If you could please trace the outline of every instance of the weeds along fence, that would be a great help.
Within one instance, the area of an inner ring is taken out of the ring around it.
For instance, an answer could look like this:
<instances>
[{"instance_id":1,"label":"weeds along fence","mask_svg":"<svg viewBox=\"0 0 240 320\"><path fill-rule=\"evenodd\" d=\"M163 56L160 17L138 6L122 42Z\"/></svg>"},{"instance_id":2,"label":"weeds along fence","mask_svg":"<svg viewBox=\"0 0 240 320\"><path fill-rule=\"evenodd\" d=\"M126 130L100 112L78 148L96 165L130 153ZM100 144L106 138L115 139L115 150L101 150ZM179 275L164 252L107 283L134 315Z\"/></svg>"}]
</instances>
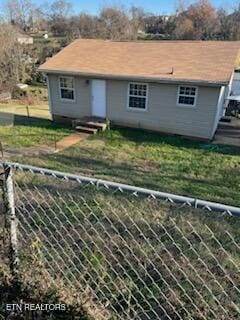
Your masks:
<instances>
[{"instance_id":1,"label":"weeds along fence","mask_svg":"<svg viewBox=\"0 0 240 320\"><path fill-rule=\"evenodd\" d=\"M240 315L240 208L233 207L159 192L111 182L13 163L2 162L2 183L7 215L9 221L8 228L11 247L11 265L14 272L34 280L40 271L42 280L57 284L70 292L74 292L73 297L80 300L92 319L185 319L239 319Z\"/></svg>"}]
</instances>

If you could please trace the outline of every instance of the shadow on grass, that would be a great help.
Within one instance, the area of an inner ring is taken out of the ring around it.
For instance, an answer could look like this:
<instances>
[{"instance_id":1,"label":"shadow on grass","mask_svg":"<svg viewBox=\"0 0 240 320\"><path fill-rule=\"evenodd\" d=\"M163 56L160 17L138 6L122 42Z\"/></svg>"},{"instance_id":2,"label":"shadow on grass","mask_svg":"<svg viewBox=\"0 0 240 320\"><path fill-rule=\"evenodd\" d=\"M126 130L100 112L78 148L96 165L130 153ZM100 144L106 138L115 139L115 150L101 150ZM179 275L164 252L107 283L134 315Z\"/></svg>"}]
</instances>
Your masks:
<instances>
[{"instance_id":1,"label":"shadow on grass","mask_svg":"<svg viewBox=\"0 0 240 320\"><path fill-rule=\"evenodd\" d=\"M228 193L228 197L223 196L228 185L224 176L206 179L188 176L181 172L177 173L167 173L166 171L156 170L146 169L126 163L115 163L110 160L104 159L96 159L89 157L85 157L80 154L77 156L62 154L56 155L49 155L48 159L53 162L53 169L56 169L56 160L59 162L60 170L72 172L79 174L89 175L98 178L136 185L140 187L193 197L230 204L230 202L234 205L240 205L240 203L237 199L234 190ZM48 167L52 164L48 162ZM231 180L230 183L229 188L231 188ZM223 184L225 188L222 188Z\"/></svg>"},{"instance_id":2,"label":"shadow on grass","mask_svg":"<svg viewBox=\"0 0 240 320\"><path fill-rule=\"evenodd\" d=\"M64 124L66 125L56 123L48 119L34 117L30 117L19 115L15 115L14 118L14 125L17 126L27 126L36 127L44 129L54 128L59 129L71 129L71 127L72 126Z\"/></svg>"},{"instance_id":3,"label":"shadow on grass","mask_svg":"<svg viewBox=\"0 0 240 320\"><path fill-rule=\"evenodd\" d=\"M72 252L73 258L76 254L74 270L81 270L83 264L87 269L86 281L95 293L101 303L105 302L105 297L109 297L108 309L118 313L119 318L124 319L123 311L128 310L135 311L136 301L144 305L145 301L142 297L148 297L149 292L153 292L155 299L148 299L148 303L151 307L146 313L150 319L178 319L175 314L176 310L181 313L181 319L186 319L178 299L174 299L174 311L169 308L166 298L170 287L175 290L176 296L186 303L186 307L190 308L191 318L200 319L191 304L191 300L186 300L186 290L196 304L202 304L195 292L201 292L204 298L209 294L208 287L203 288L203 283L208 283L212 293L219 292L218 282L227 290L229 283L221 269L216 267L216 260L228 267L227 272L232 275L237 274L236 265L231 265L227 257L235 253L236 247L235 243L230 237L237 237L239 226L239 219L228 216L216 215L191 208L182 208L168 204L163 204L157 200L131 196L122 193L111 195L108 190L95 189L91 186L81 188L78 183L70 186L64 181L58 181L56 185L48 184L39 190L41 195L37 203L33 203L31 197L26 199L27 191L21 188L25 201L24 207L18 207L20 221L22 216L30 221L26 224L31 226L26 238L31 243L31 236L35 236L35 232L39 228L57 249L63 233L69 244L61 242L61 246L66 253L72 241L77 243L81 250ZM207 307L203 306L203 311L210 320L209 310L216 308L215 300L210 296L207 300ZM237 301L238 296L234 286L229 300ZM220 300L226 309L231 305L224 295ZM72 266L67 258L61 269L66 271ZM168 318L156 304L157 300L167 311ZM206 245L213 259L206 258ZM234 311L229 309L229 319L234 319ZM191 286L184 287L183 292L181 285L186 285L186 276ZM119 290L123 282L128 290ZM49 243L44 242L43 246L50 250ZM152 307L159 316L151 314ZM200 275L202 282L196 281ZM223 247L225 254L219 252ZM25 210L32 213L29 217ZM54 234L54 238L50 238L49 234ZM138 319L147 319L144 315ZM71 238L66 236L71 232ZM219 309L219 319L222 311ZM227 236L229 231L232 236ZM56 213L59 219L55 219ZM38 220L41 213L41 221ZM48 222L54 220L54 224Z\"/></svg>"},{"instance_id":4,"label":"shadow on grass","mask_svg":"<svg viewBox=\"0 0 240 320\"><path fill-rule=\"evenodd\" d=\"M7 303L11 307L12 304L32 304L36 305L41 304L63 304L56 291L57 290L50 290L43 295L43 294L37 292L37 288L31 288L26 286L20 281L15 280L11 280L3 278L0 285L0 319L18 320L22 319L37 320L44 320L51 319L55 320L66 319L75 319L77 316L77 319L86 320L90 319L87 314L83 308L79 306L73 307L73 306L64 304L66 307L66 311L55 310L51 311L35 311L21 310L23 311L15 310L6 310Z\"/></svg>"},{"instance_id":5,"label":"shadow on grass","mask_svg":"<svg viewBox=\"0 0 240 320\"><path fill-rule=\"evenodd\" d=\"M144 143L155 144L167 144L174 147L203 150L207 152L210 151L216 153L230 155L240 155L240 147L236 147L223 145L212 144L211 142L203 141L192 140L179 136L166 135L159 133L138 129L125 128L112 128L111 130L101 134L98 136L107 138L113 141L118 140L125 139L138 144Z\"/></svg>"}]
</instances>

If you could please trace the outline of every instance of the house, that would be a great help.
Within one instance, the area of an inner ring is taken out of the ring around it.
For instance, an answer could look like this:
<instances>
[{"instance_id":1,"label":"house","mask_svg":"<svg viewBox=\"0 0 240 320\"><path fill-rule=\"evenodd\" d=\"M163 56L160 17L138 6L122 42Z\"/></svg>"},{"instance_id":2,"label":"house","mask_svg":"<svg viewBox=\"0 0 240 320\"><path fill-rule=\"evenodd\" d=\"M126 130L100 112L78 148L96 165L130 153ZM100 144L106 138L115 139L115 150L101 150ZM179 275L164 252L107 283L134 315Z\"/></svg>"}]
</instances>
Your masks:
<instances>
[{"instance_id":1,"label":"house","mask_svg":"<svg viewBox=\"0 0 240 320\"><path fill-rule=\"evenodd\" d=\"M42 65L39 69L47 74L48 81L50 108L53 120L58 121L68 121L86 116L100 117L109 119L113 124L124 126L142 128L161 132L205 139L212 139L218 125L219 120L223 114L228 102L235 65L239 54L240 42L204 41L151 41L121 42L105 40L95 40L79 39L72 43Z\"/></svg>"},{"instance_id":2,"label":"house","mask_svg":"<svg viewBox=\"0 0 240 320\"><path fill-rule=\"evenodd\" d=\"M11 98L11 92L7 90L5 91L0 89L0 101L10 100Z\"/></svg>"},{"instance_id":3,"label":"house","mask_svg":"<svg viewBox=\"0 0 240 320\"><path fill-rule=\"evenodd\" d=\"M17 42L21 44L22 45L34 44L33 43L33 37L30 36L26 34L20 33L18 33L17 36Z\"/></svg>"}]
</instances>

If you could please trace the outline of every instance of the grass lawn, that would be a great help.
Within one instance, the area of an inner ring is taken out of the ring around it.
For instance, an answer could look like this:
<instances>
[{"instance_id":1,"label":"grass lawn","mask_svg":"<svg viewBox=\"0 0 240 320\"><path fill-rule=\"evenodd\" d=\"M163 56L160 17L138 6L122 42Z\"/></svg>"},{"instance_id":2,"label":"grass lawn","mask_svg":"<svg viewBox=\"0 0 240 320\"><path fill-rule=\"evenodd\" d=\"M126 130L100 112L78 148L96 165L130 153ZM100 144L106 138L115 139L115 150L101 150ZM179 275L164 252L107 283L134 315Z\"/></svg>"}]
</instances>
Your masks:
<instances>
[{"instance_id":1,"label":"grass lawn","mask_svg":"<svg viewBox=\"0 0 240 320\"><path fill-rule=\"evenodd\" d=\"M200 198L233 205L240 206L240 148L214 145L202 142L191 141L176 137L165 136L155 133L145 132L141 130L123 129L112 129L83 141L63 152L45 157L21 159L19 161L49 168L107 179L168 192Z\"/></svg>"},{"instance_id":2,"label":"grass lawn","mask_svg":"<svg viewBox=\"0 0 240 320\"><path fill-rule=\"evenodd\" d=\"M15 148L32 147L40 145L45 146L54 147L54 142L59 140L72 132L72 128L53 123L50 120L34 117L27 118L29 117L18 115L14 115L14 126L0 126L0 140L3 146L3 149L8 148Z\"/></svg>"},{"instance_id":3,"label":"grass lawn","mask_svg":"<svg viewBox=\"0 0 240 320\"><path fill-rule=\"evenodd\" d=\"M57 141L73 131L70 127L65 126L54 123L50 120L49 106L46 104L29 105L27 110L26 105L16 101L11 101L5 104L0 104L0 128L0 141L2 142L3 148L19 148L32 147L40 145L45 146L54 147L55 140ZM31 86L28 90L38 90L38 87Z\"/></svg>"},{"instance_id":4,"label":"grass lawn","mask_svg":"<svg viewBox=\"0 0 240 320\"><path fill-rule=\"evenodd\" d=\"M233 306L233 302L239 308L238 290L239 276L239 251L238 245L240 220L236 217L216 214L192 208L182 208L178 205L165 204L161 201L145 199L101 189L55 178L17 171L15 178L15 191L21 201L17 202L19 227L21 274L26 275L30 272L30 283L42 273L40 268L47 268L56 283L63 280L65 275L75 285L74 278L71 273L77 277L77 286L88 287L97 299L88 299L98 306L100 302L107 310L125 320L124 313L128 312L132 319L135 312L141 313L135 301L146 310L149 319L154 319L156 312L161 319L167 319L159 307L163 306L170 319L177 319L175 309L183 319L202 319L201 313L208 319L236 319L240 313ZM240 206L240 148L220 146L131 129L113 129L91 137L60 153L36 157L13 157L12 160L44 167L127 183L154 189L197 197ZM37 120L32 130L54 131L71 130L64 127L51 125L49 120ZM39 247L35 253L33 245L37 236L40 243ZM39 265L30 264L29 254ZM223 291L231 294L224 296ZM30 126L26 125L26 130L30 130ZM56 272L57 266L62 272ZM169 300L175 308L169 306ZM18 131L22 124L16 127Z\"/></svg>"},{"instance_id":5,"label":"grass lawn","mask_svg":"<svg viewBox=\"0 0 240 320\"><path fill-rule=\"evenodd\" d=\"M240 264L239 251L239 234L240 222L239 218L172 204L166 204L159 200L135 196L131 194L101 187L58 178L18 171L15 174L15 186L20 244L21 278L36 284L35 278L44 279L48 284L53 276L60 289L76 288L80 297L87 295L87 310L96 310L88 320L111 319L159 319L163 320L176 319L194 319L198 320L239 319L240 303L239 299L240 281L239 268ZM127 164L125 169L131 180L134 174ZM48 269L50 277L44 278L44 268ZM95 145L96 154L99 158L100 150ZM91 143L99 142L98 138ZM118 143L115 148L121 149ZM72 297L72 293L64 295ZM70 287L68 281L72 282Z\"/></svg>"},{"instance_id":6,"label":"grass lawn","mask_svg":"<svg viewBox=\"0 0 240 320\"><path fill-rule=\"evenodd\" d=\"M47 104L39 104L31 105L27 107L27 103L23 104L21 104L17 101L11 101L11 103L7 104L0 104L0 125L3 124L19 124L19 121L18 123L14 123L14 117L15 115L19 115L27 117L29 112L29 116L37 118L50 119L50 117L49 108Z\"/></svg>"}]
</instances>

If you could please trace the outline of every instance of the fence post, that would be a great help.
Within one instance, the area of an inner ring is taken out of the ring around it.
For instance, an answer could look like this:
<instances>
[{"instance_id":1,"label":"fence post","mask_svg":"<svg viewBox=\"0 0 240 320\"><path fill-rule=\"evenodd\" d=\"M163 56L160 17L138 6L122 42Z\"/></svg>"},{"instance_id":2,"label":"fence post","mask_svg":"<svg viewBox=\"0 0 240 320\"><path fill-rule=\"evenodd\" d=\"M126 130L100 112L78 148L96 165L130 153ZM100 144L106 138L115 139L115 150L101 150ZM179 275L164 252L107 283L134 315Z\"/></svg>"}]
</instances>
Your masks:
<instances>
[{"instance_id":1,"label":"fence post","mask_svg":"<svg viewBox=\"0 0 240 320\"><path fill-rule=\"evenodd\" d=\"M10 266L13 276L17 276L18 274L18 269L19 263L18 252L17 229L17 222L15 210L14 190L13 177L13 170L10 166L6 165L4 165L4 199L6 211L7 224L10 237Z\"/></svg>"},{"instance_id":2,"label":"fence post","mask_svg":"<svg viewBox=\"0 0 240 320\"><path fill-rule=\"evenodd\" d=\"M29 106L28 105L26 107L28 119L30 117Z\"/></svg>"},{"instance_id":3,"label":"fence post","mask_svg":"<svg viewBox=\"0 0 240 320\"><path fill-rule=\"evenodd\" d=\"M55 135L53 135L54 141L54 150L56 150L56 139Z\"/></svg>"},{"instance_id":4,"label":"fence post","mask_svg":"<svg viewBox=\"0 0 240 320\"><path fill-rule=\"evenodd\" d=\"M0 149L1 157L4 158L3 145L1 141L0 142Z\"/></svg>"}]
</instances>

